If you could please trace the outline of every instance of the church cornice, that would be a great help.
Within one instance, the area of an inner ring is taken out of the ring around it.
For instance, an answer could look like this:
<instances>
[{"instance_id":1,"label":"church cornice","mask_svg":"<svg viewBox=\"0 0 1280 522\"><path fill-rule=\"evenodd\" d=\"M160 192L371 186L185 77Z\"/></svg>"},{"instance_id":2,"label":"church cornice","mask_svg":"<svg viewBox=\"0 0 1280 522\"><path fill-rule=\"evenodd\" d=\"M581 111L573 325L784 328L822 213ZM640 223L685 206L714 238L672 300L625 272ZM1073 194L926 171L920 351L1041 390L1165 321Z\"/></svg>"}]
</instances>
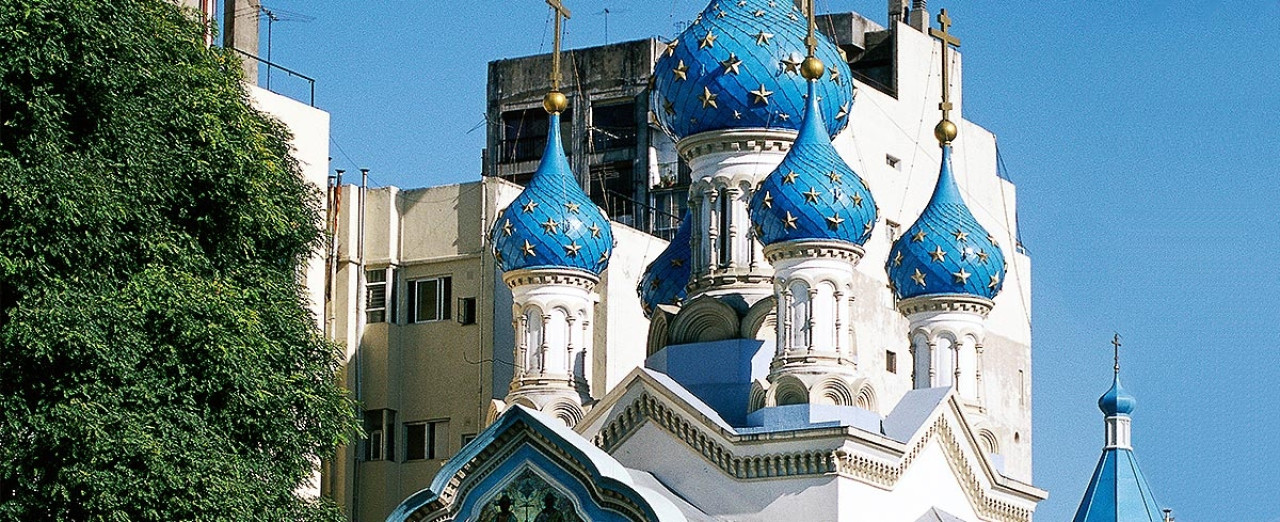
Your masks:
<instances>
[{"instance_id":1,"label":"church cornice","mask_svg":"<svg viewBox=\"0 0 1280 522\"><path fill-rule=\"evenodd\" d=\"M589 290L593 289L600 279L583 271L554 268L533 268L509 271L503 274L503 282L513 289L519 286L530 285L560 285L573 286Z\"/></svg>"},{"instance_id":2,"label":"church cornice","mask_svg":"<svg viewBox=\"0 0 1280 522\"><path fill-rule=\"evenodd\" d=\"M796 137L796 131L760 129L731 129L699 133L680 140L677 145L678 153L688 161L704 155L716 153L736 153L774 151L784 153L789 150Z\"/></svg>"},{"instance_id":3,"label":"church cornice","mask_svg":"<svg viewBox=\"0 0 1280 522\"><path fill-rule=\"evenodd\" d=\"M580 425L580 429L599 424L591 441L609 454L623 444L646 423L654 423L730 477L741 480L820 476L834 473L881 489L893 489L928 444L937 441L976 513L986 522L1031 522L1033 510L991 496L992 490L1036 503L1048 496L1044 491L998 474L984 458L975 463L963 449L966 441L973 452L980 456L976 441L959 433L965 429L962 410L953 393L947 400L949 414L936 415L929 427L918 432L905 444L878 435L847 427L809 429L801 431L742 435L717 424L677 397L642 370L637 370L599 404L617 403L613 408L596 407ZM730 447L774 440L832 440L831 448L753 455L738 455ZM645 388L625 406L620 402L624 393L638 383ZM868 448L869 452L849 452L845 443L851 441ZM607 423L597 419L608 411L616 412L620 407L622 413L611 413ZM892 456L889 460L871 454Z\"/></svg>"}]
</instances>

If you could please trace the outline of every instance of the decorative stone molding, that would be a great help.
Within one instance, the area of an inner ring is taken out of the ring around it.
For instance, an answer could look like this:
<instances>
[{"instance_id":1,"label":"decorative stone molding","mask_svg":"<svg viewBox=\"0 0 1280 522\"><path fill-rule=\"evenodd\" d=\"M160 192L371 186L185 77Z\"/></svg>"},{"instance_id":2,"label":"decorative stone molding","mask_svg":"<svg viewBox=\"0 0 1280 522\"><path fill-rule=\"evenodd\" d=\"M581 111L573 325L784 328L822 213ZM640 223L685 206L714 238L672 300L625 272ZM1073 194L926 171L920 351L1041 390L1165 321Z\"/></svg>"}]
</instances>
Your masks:
<instances>
[{"instance_id":1,"label":"decorative stone molding","mask_svg":"<svg viewBox=\"0 0 1280 522\"><path fill-rule=\"evenodd\" d=\"M784 153L789 150L796 137L796 131L757 129L730 129L724 130L705 132L686 137L677 144L678 154L687 160L714 153L743 153L773 151Z\"/></svg>"},{"instance_id":2,"label":"decorative stone molding","mask_svg":"<svg viewBox=\"0 0 1280 522\"><path fill-rule=\"evenodd\" d=\"M598 277L583 271L552 268L530 268L510 271L503 274L503 281L511 288L527 285L562 285L579 287L588 290L593 289L599 281Z\"/></svg>"},{"instance_id":3,"label":"decorative stone molding","mask_svg":"<svg viewBox=\"0 0 1280 522\"><path fill-rule=\"evenodd\" d=\"M650 393L642 393L604 425L592 439L592 443L611 454L647 422L651 422L671 434L728 476L740 480L827 475L833 473L886 489L892 489L931 441L937 441L968 498L981 518L989 522L1031 522L1033 511L992 497L976 470L984 469L981 462L974 462L967 456L953 423L941 415L897 458L886 462L864 454L849 453L842 448L747 456L735 455L731 445L744 440L742 436L721 430L716 435L704 430L705 423L697 424ZM831 438L833 430L813 430L801 436L816 438ZM1012 493L1036 500L1041 498L1015 489ZM968 445L980 454L980 440ZM952 414L960 415L953 404Z\"/></svg>"},{"instance_id":4,"label":"decorative stone molding","mask_svg":"<svg viewBox=\"0 0 1280 522\"><path fill-rule=\"evenodd\" d=\"M788 241L764 246L764 254L769 263L775 263L780 260L802 258L831 258L843 260L856 265L863 256L864 251L861 247L844 242L828 241Z\"/></svg>"},{"instance_id":5,"label":"decorative stone molding","mask_svg":"<svg viewBox=\"0 0 1280 522\"><path fill-rule=\"evenodd\" d=\"M592 500L603 508L619 512L633 520L647 520L645 509L618 492L604 488L592 472L586 469L570 454L545 436L522 422L506 430L463 465L446 484L434 500L420 507L408 515L405 520L413 522L440 522L453 521L457 515L458 501L471 495L476 484L481 483L485 477L495 472L507 459L524 445L532 446L555 461L588 491Z\"/></svg>"},{"instance_id":6,"label":"decorative stone molding","mask_svg":"<svg viewBox=\"0 0 1280 522\"><path fill-rule=\"evenodd\" d=\"M934 312L964 312L976 314L985 319L993 307L993 302L985 298L966 295L955 294L951 295L940 295L922 296L901 300L897 305L899 312L908 316L919 313Z\"/></svg>"},{"instance_id":7,"label":"decorative stone molding","mask_svg":"<svg viewBox=\"0 0 1280 522\"><path fill-rule=\"evenodd\" d=\"M737 312L730 306L716 299L709 297L702 297L687 303L671 321L669 340L671 344L682 344L694 342L703 342L736 338L739 328L739 318Z\"/></svg>"}]
</instances>

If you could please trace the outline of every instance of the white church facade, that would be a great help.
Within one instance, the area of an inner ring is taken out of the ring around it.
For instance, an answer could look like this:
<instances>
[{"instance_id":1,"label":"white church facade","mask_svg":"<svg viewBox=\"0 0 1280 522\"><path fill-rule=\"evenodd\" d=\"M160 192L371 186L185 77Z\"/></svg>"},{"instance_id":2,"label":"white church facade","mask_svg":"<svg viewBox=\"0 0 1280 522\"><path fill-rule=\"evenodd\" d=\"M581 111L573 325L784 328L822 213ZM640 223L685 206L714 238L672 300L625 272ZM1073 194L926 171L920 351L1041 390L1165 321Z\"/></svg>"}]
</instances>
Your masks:
<instances>
[{"instance_id":1,"label":"white church facade","mask_svg":"<svg viewBox=\"0 0 1280 522\"><path fill-rule=\"evenodd\" d=\"M963 117L962 67L945 10L932 30L923 2L900 6L889 22L897 77L893 93L866 86L849 68L845 51L814 30L812 11L782 0L712 0L688 29L657 51L650 118L672 138L691 171L688 210L670 243L612 221L583 191L566 156L559 128L569 102L554 83L544 102L548 117L546 147L536 172L524 188L499 179L412 191L339 187L333 199L338 252L326 290L326 326L348 349L347 384L365 407L367 440L325 464L321 490L345 506L355 520L506 521L581 520L743 521L1028 522L1047 493L1032 484L1031 261L1018 240L1016 187L999 174L996 137ZM1102 466L1129 458L1127 402L1104 407L1109 431ZM1082 521L1160 519L1099 516L1106 508L1082 508ZM1139 471L1144 510L1156 506ZM1094 482L1126 478L1100 471Z\"/></svg>"}]
</instances>

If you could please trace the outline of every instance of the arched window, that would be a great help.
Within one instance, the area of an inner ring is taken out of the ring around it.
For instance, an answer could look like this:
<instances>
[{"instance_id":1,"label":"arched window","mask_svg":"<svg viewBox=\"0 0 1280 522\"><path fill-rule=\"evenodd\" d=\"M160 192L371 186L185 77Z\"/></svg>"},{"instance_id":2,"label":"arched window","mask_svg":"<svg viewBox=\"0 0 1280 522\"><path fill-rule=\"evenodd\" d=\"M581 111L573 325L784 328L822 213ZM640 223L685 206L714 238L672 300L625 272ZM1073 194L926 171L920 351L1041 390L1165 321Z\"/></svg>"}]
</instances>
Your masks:
<instances>
[{"instance_id":1,"label":"arched window","mask_svg":"<svg viewBox=\"0 0 1280 522\"><path fill-rule=\"evenodd\" d=\"M547 317L546 330L544 334L546 339L547 353L544 357L547 371L560 374L568 374L570 369L567 351L569 336L568 314L564 308L557 307L551 310Z\"/></svg>"},{"instance_id":2,"label":"arched window","mask_svg":"<svg viewBox=\"0 0 1280 522\"><path fill-rule=\"evenodd\" d=\"M524 334L525 356L524 365L527 372L539 373L543 371L543 334L543 317L540 309L535 306L529 306L524 313L525 330Z\"/></svg>"},{"instance_id":3,"label":"arched window","mask_svg":"<svg viewBox=\"0 0 1280 522\"><path fill-rule=\"evenodd\" d=\"M788 317L790 325L788 344L791 349L807 348L810 330L810 300L809 289L806 283L802 281L793 281L788 289L790 293L790 304L788 312Z\"/></svg>"},{"instance_id":4,"label":"arched window","mask_svg":"<svg viewBox=\"0 0 1280 522\"><path fill-rule=\"evenodd\" d=\"M811 305L814 331L812 336L814 348L835 352L838 348L835 329L837 304L835 297L835 287L829 282L821 282L815 288Z\"/></svg>"}]
</instances>

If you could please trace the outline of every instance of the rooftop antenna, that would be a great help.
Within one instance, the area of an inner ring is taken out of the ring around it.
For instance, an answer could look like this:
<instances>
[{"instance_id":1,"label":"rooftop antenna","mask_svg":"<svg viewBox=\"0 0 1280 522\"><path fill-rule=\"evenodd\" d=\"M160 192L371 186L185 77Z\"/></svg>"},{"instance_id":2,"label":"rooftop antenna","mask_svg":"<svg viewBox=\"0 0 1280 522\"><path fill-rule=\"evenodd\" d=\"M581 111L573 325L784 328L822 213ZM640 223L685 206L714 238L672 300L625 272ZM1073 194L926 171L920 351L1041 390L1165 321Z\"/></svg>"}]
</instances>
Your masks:
<instances>
[{"instance_id":1,"label":"rooftop antenna","mask_svg":"<svg viewBox=\"0 0 1280 522\"><path fill-rule=\"evenodd\" d=\"M271 69L274 64L272 60L272 42L273 24L276 22L309 22L314 20L314 17L300 13L279 9L268 9L265 5L259 4L258 7L260 19L265 17L267 21L268 32L266 61L268 64L266 78L266 88L269 90L271 86Z\"/></svg>"},{"instance_id":2,"label":"rooftop antenna","mask_svg":"<svg viewBox=\"0 0 1280 522\"><path fill-rule=\"evenodd\" d=\"M607 46L610 42L609 33L609 18L610 14L621 13L625 13L630 10L616 10L606 7L601 11L594 14L604 16L604 29L605 43Z\"/></svg>"}]
</instances>

